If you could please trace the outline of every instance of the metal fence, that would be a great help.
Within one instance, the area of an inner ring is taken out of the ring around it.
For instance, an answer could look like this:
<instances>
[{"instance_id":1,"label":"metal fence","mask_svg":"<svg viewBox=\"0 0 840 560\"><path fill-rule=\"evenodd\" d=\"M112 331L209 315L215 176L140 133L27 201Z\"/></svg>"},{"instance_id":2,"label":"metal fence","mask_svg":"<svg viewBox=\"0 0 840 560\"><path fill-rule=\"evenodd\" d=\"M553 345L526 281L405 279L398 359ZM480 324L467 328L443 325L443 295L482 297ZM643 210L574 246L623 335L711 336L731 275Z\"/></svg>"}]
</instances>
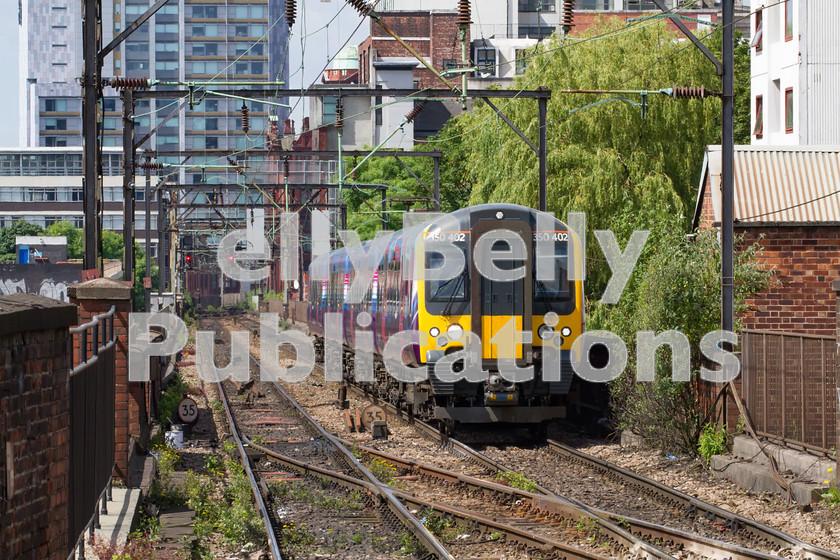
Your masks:
<instances>
[{"instance_id":1,"label":"metal fence","mask_svg":"<svg viewBox=\"0 0 840 560\"><path fill-rule=\"evenodd\" d=\"M92 321L70 329L71 354L75 349L75 365L70 374L70 461L69 484L69 530L71 549L80 546L80 557L84 556L84 531L89 527L91 531L99 525L100 501L103 514L107 512L106 499L110 499L111 478L115 462L115 367L116 349L114 331L114 317L115 309L113 305L108 312L94 317Z\"/></svg>"},{"instance_id":2,"label":"metal fence","mask_svg":"<svg viewBox=\"0 0 840 560\"><path fill-rule=\"evenodd\" d=\"M752 420L759 435L828 454L836 441L837 404L834 379L837 355L835 338L812 335L743 330L743 391Z\"/></svg>"}]
</instances>

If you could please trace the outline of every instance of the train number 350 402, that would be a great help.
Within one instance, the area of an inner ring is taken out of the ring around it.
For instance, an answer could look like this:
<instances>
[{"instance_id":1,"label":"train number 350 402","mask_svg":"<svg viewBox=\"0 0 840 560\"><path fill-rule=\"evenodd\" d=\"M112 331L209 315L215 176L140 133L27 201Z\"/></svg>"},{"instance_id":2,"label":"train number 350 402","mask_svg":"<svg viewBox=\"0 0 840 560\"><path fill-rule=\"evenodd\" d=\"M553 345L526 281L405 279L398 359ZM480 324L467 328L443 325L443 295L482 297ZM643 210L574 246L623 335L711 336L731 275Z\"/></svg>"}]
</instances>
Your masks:
<instances>
[{"instance_id":1,"label":"train number 350 402","mask_svg":"<svg viewBox=\"0 0 840 560\"><path fill-rule=\"evenodd\" d=\"M534 241L555 241L568 242L568 232L534 232L533 237Z\"/></svg>"}]
</instances>

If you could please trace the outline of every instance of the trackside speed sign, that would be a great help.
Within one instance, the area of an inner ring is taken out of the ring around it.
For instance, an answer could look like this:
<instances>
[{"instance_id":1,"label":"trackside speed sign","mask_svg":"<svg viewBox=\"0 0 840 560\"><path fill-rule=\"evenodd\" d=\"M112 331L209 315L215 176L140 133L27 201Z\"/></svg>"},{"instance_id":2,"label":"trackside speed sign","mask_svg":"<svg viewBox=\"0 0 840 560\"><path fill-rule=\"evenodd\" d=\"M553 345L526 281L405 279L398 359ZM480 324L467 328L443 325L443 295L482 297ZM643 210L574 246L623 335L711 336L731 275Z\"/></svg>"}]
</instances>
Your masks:
<instances>
[{"instance_id":1,"label":"trackside speed sign","mask_svg":"<svg viewBox=\"0 0 840 560\"><path fill-rule=\"evenodd\" d=\"M191 424L197 420L198 416L198 407L196 402L191 397L185 397L180 402L177 409L177 414L179 419L182 423Z\"/></svg>"}]
</instances>

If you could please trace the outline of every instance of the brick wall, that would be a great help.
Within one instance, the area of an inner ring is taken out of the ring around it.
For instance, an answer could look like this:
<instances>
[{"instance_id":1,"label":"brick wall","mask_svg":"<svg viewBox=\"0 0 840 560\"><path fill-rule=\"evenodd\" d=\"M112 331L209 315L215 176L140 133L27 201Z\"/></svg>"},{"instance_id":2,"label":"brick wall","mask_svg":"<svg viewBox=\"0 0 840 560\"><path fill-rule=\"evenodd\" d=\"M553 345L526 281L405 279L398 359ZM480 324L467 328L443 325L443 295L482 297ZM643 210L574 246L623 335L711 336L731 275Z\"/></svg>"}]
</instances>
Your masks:
<instances>
[{"instance_id":1,"label":"brick wall","mask_svg":"<svg viewBox=\"0 0 840 560\"><path fill-rule=\"evenodd\" d=\"M16 294L0 297L0 354L4 357L0 372L0 494L0 555L4 558L65 558L68 550L69 456L69 395L68 378L71 360L68 350L68 329L76 320L76 306L35 295Z\"/></svg>"},{"instance_id":2,"label":"brick wall","mask_svg":"<svg viewBox=\"0 0 840 560\"><path fill-rule=\"evenodd\" d=\"M779 226L736 228L736 234L743 234L745 243L757 242L764 248L761 261L775 268L775 275L770 287L756 297L752 304L756 310L743 315L745 329L776 330L808 334L832 336L836 331L836 297L831 285L832 280L840 276L840 226Z\"/></svg>"},{"instance_id":3,"label":"brick wall","mask_svg":"<svg viewBox=\"0 0 840 560\"><path fill-rule=\"evenodd\" d=\"M461 63L461 45L458 37L457 12L400 12L384 14L381 20L420 55L427 58L435 69L442 72L444 59L455 59L457 63ZM384 58L397 57L410 59L413 55L389 35L376 22L371 22L371 34L359 47L360 73L360 83L370 83L370 63L378 57ZM420 66L414 70L414 80L419 82L419 88L445 88L442 82L425 67ZM469 30L466 41L470 40Z\"/></svg>"},{"instance_id":4,"label":"brick wall","mask_svg":"<svg viewBox=\"0 0 840 560\"><path fill-rule=\"evenodd\" d=\"M840 226L801 224L773 224L746 226L735 224L736 237L743 236L742 246L757 243L764 247L759 261L774 269L774 275L770 287L750 302L754 310L740 316L746 329L783 331L816 335L833 336L836 330L836 297L831 285L832 280L840 275ZM711 187L707 181L702 203L699 224L701 228L715 227L712 205Z\"/></svg>"},{"instance_id":5,"label":"brick wall","mask_svg":"<svg viewBox=\"0 0 840 560\"><path fill-rule=\"evenodd\" d=\"M68 290L72 302L78 305L79 324L90 321L95 315L106 313L113 305L117 305L114 317L114 333L116 340L115 381L115 442L116 476L126 482L128 481L128 465L133 448L132 440L144 441L148 436L149 420L150 383L129 383L127 362L128 350L128 316L131 293L131 288L124 284L108 279L95 279L72 287Z\"/></svg>"}]
</instances>

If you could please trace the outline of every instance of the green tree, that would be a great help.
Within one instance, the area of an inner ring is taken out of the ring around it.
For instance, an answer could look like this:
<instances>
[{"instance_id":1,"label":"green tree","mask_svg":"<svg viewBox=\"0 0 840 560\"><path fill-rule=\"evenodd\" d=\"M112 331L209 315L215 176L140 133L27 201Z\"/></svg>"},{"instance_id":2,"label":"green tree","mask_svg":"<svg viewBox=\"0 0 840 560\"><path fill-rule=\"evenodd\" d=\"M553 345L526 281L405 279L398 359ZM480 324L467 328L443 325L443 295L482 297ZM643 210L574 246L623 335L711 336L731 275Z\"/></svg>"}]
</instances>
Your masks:
<instances>
[{"instance_id":1,"label":"green tree","mask_svg":"<svg viewBox=\"0 0 840 560\"><path fill-rule=\"evenodd\" d=\"M102 258L110 260L123 260L123 236L111 230L104 230L102 233Z\"/></svg>"},{"instance_id":2,"label":"green tree","mask_svg":"<svg viewBox=\"0 0 840 560\"><path fill-rule=\"evenodd\" d=\"M75 227L73 223L67 221L63 221L52 224L46 228L46 234L52 236L65 236L67 239L67 255L68 259L83 259L83 233L81 229Z\"/></svg>"},{"instance_id":3,"label":"green tree","mask_svg":"<svg viewBox=\"0 0 840 560\"><path fill-rule=\"evenodd\" d=\"M571 211L587 212L588 230L611 229L625 242L633 229L643 229L663 215L673 215L687 223L688 208L692 208L705 146L719 139L718 117L721 105L717 99L676 101L660 94L649 94L647 117L643 120L639 108L621 100L591 105L617 95L563 94L563 90L588 89L657 91L675 84L703 85L715 90L720 82L713 67L696 48L685 49L664 23L646 23L627 28L622 20L602 18L578 39L544 41L530 61L526 73L515 81L514 88L545 86L553 91L548 107L548 176L547 181L548 209L562 219ZM462 157L473 186L470 203L511 202L533 207L537 204L538 167L534 152L488 107L478 101L474 110L458 119L466 153ZM539 127L535 101L515 100L497 105L536 144ZM589 246L594 260L589 263L587 293L600 293L610 275L590 232Z\"/></svg>"},{"instance_id":4,"label":"green tree","mask_svg":"<svg viewBox=\"0 0 840 560\"><path fill-rule=\"evenodd\" d=\"M638 330L680 330L692 343L694 380L699 366L698 343L703 334L719 327L719 245L712 234L701 234L693 243L686 242L706 145L720 142L720 102L716 99L674 99L650 92L646 119L636 105L608 97L626 97L639 102L638 94L591 95L565 94L564 90L588 89L657 91L675 85L703 86L718 91L721 83L711 63L695 48L679 41L664 23L643 23L630 27L615 19L602 19L579 38L547 41L537 48L524 75L517 79L513 88L549 87L553 93L548 105L548 210L563 220L570 211L587 212L587 328L615 331L632 350ZM471 112L459 116L432 144L443 151L453 145L458 156L453 174L472 187L470 203L507 202L536 207L538 195L538 165L533 151L487 106L479 101ZM622 426L639 429L662 445L694 452L699 431L696 384L670 383L667 358L659 362L656 383L635 383L634 355L631 350L628 372L610 386L614 413ZM597 303L611 274L592 232L598 229L614 230L623 248L634 230L650 230L651 236L622 297L616 306ZM768 273L755 264L756 247L739 252L736 273L739 305L766 284ZM536 145L538 130L536 102L524 99L499 102L498 106ZM749 139L749 98L746 102L746 138ZM738 133L744 137L743 117ZM743 110L743 86L739 98Z\"/></svg>"},{"instance_id":5,"label":"green tree","mask_svg":"<svg viewBox=\"0 0 840 560\"><path fill-rule=\"evenodd\" d=\"M7 227L0 228L0 262L16 262L16 252L15 237L20 236L42 235L45 232L41 226L22 220L17 220Z\"/></svg>"},{"instance_id":6,"label":"green tree","mask_svg":"<svg viewBox=\"0 0 840 560\"><path fill-rule=\"evenodd\" d=\"M623 429L632 428L664 447L693 453L705 419L699 413L700 390L697 380L702 357L699 351L700 339L707 333L718 329L720 324L720 245L713 231L700 231L695 237L685 238L676 222L671 228L661 227L652 233L625 291L616 306L590 301L588 307L588 322L591 328L608 330L620 336L628 347L628 366L623 376L610 384L614 418ZM662 332L675 329L687 336L691 349L692 383L674 382L671 378L671 354L663 347L658 350L654 382L636 383L636 333L642 331ZM746 310L749 298L766 287L771 273L756 262L759 245L745 246L736 253L735 272L735 296L736 314Z\"/></svg>"}]
</instances>

